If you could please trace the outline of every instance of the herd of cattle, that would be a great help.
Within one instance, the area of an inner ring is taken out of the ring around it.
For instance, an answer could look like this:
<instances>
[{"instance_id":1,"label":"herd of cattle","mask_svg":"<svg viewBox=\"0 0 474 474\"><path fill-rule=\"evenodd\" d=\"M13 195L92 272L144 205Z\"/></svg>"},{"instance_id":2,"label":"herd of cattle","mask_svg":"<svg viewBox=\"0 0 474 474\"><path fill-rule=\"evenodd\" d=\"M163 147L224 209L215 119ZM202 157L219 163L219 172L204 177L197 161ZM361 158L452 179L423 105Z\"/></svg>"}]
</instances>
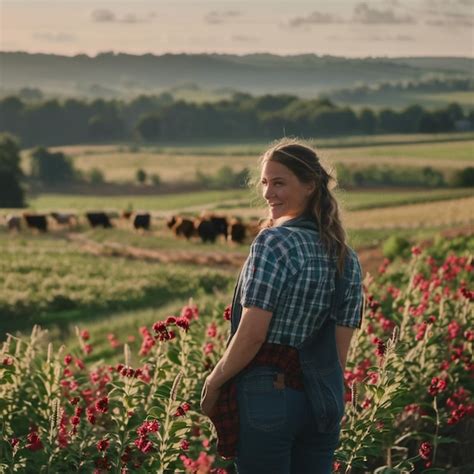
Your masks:
<instances>
[{"instance_id":1,"label":"herd of cattle","mask_svg":"<svg viewBox=\"0 0 474 474\"><path fill-rule=\"evenodd\" d=\"M173 232L176 237L182 237L188 240L194 237L199 237L201 241L213 243L220 235L227 241L243 243L248 234L255 236L259 228L257 223L245 225L240 219L232 218L210 214L204 214L198 218L193 218L178 216L171 216L166 223L168 228ZM73 227L78 225L79 221L78 215L73 213L63 213L53 212L49 214L35 214L26 212L20 215L7 215L5 220L8 231L20 231L25 223L28 228L41 232L47 232L51 219L59 226ZM135 213L124 210L121 214L101 212L86 212L84 215L90 227L113 228L113 220L118 218L130 222L134 229L147 231L151 229L152 217L150 213Z\"/></svg>"}]
</instances>

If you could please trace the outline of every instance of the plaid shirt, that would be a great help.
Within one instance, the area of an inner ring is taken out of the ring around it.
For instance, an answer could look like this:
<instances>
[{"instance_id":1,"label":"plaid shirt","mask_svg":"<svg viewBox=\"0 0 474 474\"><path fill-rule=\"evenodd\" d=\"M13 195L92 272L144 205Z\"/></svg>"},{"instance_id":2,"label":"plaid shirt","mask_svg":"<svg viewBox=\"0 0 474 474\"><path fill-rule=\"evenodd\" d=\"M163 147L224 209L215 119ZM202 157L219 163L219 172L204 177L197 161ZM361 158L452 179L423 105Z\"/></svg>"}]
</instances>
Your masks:
<instances>
[{"instance_id":1,"label":"plaid shirt","mask_svg":"<svg viewBox=\"0 0 474 474\"><path fill-rule=\"evenodd\" d=\"M218 439L217 446L217 451L223 458L230 459L235 457L238 442L239 428L239 415L237 399L237 388L235 379L232 379L222 386L217 402L211 413L210 418L216 430ZM264 343L254 358L241 373L251 368L259 365L277 367L284 375L284 385L297 390L304 390L303 377L299 360L297 348L275 344Z\"/></svg>"},{"instance_id":2,"label":"plaid shirt","mask_svg":"<svg viewBox=\"0 0 474 474\"><path fill-rule=\"evenodd\" d=\"M296 346L321 326L329 312L332 294L335 287L335 259L328 256L323 247L316 224L309 219L300 218L300 222L304 221L305 227L284 225L263 229L255 239L251 246L250 253L244 265L240 276L241 280L240 304L244 307L257 307L273 313L268 332L266 342ZM339 302L335 324L355 328L360 328L363 301L361 268L356 253L349 247L349 255L346 261L344 272L344 285L346 289L343 301Z\"/></svg>"}]
</instances>

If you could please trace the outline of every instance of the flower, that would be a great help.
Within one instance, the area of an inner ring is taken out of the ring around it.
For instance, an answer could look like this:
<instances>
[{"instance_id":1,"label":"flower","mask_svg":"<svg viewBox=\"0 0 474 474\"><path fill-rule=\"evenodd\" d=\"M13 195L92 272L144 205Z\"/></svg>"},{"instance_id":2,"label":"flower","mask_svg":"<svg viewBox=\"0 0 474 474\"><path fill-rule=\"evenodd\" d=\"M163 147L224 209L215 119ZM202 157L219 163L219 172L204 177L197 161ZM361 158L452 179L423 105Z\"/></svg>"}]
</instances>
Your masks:
<instances>
[{"instance_id":1,"label":"flower","mask_svg":"<svg viewBox=\"0 0 474 474\"><path fill-rule=\"evenodd\" d=\"M89 340L90 336L89 332L86 330L82 330L84 331L81 331L80 335L81 337L84 341Z\"/></svg>"},{"instance_id":2,"label":"flower","mask_svg":"<svg viewBox=\"0 0 474 474\"><path fill-rule=\"evenodd\" d=\"M67 354L64 358L64 363L65 365L69 365L72 362L73 358L71 355L72 354Z\"/></svg>"},{"instance_id":3,"label":"flower","mask_svg":"<svg viewBox=\"0 0 474 474\"><path fill-rule=\"evenodd\" d=\"M227 321L229 321L231 318L231 305L228 305L225 309L223 315L224 319Z\"/></svg>"},{"instance_id":4,"label":"flower","mask_svg":"<svg viewBox=\"0 0 474 474\"><path fill-rule=\"evenodd\" d=\"M97 410L98 411L103 413L107 413L108 409L108 404L109 402L108 397L103 397L96 402L95 407Z\"/></svg>"},{"instance_id":5,"label":"flower","mask_svg":"<svg viewBox=\"0 0 474 474\"><path fill-rule=\"evenodd\" d=\"M431 396L435 396L442 392L446 389L447 384L447 380L441 379L437 377L433 377L429 389L428 387L428 391Z\"/></svg>"},{"instance_id":6,"label":"flower","mask_svg":"<svg viewBox=\"0 0 474 474\"><path fill-rule=\"evenodd\" d=\"M28 435L27 437L28 443L26 444L26 448L31 451L37 451L43 449L43 445L36 431L31 431Z\"/></svg>"},{"instance_id":7,"label":"flower","mask_svg":"<svg viewBox=\"0 0 474 474\"><path fill-rule=\"evenodd\" d=\"M96 446L98 451L104 452L105 451L108 449L110 443L109 442L107 439L101 439L103 440L99 440Z\"/></svg>"},{"instance_id":8,"label":"flower","mask_svg":"<svg viewBox=\"0 0 474 474\"><path fill-rule=\"evenodd\" d=\"M424 460L429 460L432 453L433 449L432 445L429 442L425 441L420 445L419 452L420 457Z\"/></svg>"},{"instance_id":9,"label":"flower","mask_svg":"<svg viewBox=\"0 0 474 474\"><path fill-rule=\"evenodd\" d=\"M189 448L190 444L188 440L184 439L180 441L180 447L183 451L187 451Z\"/></svg>"}]
</instances>

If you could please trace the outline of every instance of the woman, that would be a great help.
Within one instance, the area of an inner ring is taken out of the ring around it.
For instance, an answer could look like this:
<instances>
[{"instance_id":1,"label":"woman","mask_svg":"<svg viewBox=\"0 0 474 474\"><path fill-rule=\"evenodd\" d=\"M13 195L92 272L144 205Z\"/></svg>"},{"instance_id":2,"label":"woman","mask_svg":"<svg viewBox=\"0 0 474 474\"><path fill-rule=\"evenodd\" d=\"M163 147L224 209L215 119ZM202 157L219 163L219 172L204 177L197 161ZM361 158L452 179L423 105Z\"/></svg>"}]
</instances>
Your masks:
<instances>
[{"instance_id":1,"label":"woman","mask_svg":"<svg viewBox=\"0 0 474 474\"><path fill-rule=\"evenodd\" d=\"M263 196L269 207L269 223L254 240L238 280L232 305L232 326L230 342L224 354L204 383L201 402L202 411L214 422L219 436L218 450L222 454L236 459L238 473L331 473L333 455L339 440L340 423L344 409L343 372L353 330L360 327L362 304L361 270L356 254L345 243L345 233L340 221L337 202L331 191L334 180L322 166L315 151L299 142L285 140L272 147L262 156L260 182Z\"/></svg>"}]
</instances>

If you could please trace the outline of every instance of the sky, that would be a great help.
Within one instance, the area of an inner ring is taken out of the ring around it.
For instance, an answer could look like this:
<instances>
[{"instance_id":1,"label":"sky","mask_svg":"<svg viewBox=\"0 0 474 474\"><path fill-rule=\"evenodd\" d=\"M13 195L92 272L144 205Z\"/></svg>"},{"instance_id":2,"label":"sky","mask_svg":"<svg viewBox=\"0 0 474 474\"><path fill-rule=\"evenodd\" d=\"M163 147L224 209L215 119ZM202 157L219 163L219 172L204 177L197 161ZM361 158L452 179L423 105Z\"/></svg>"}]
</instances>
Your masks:
<instances>
[{"instance_id":1,"label":"sky","mask_svg":"<svg viewBox=\"0 0 474 474\"><path fill-rule=\"evenodd\" d=\"M283 55L308 53L349 57L444 56L473 57L474 27L474 0L378 0L362 2L355 0L288 0L284 2L271 0L234 1L176 0L171 1L151 0L124 1L60 0L52 1L30 0L0 0L0 50L51 53L64 55L87 54L92 56L105 51L124 52L132 54L197 53L218 53L241 54L265 52Z\"/></svg>"}]
</instances>

